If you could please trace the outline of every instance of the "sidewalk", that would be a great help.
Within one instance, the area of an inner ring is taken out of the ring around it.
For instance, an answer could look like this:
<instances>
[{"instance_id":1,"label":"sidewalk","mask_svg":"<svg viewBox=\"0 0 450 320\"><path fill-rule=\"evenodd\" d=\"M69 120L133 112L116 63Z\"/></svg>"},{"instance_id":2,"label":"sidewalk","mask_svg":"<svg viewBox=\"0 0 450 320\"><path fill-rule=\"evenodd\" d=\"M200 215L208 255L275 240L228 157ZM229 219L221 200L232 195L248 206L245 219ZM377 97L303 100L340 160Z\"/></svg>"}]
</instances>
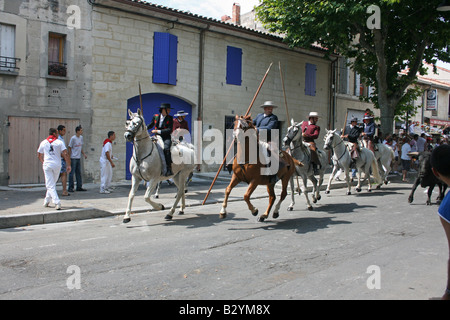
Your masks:
<instances>
[{"instance_id":1,"label":"sidewalk","mask_svg":"<svg viewBox=\"0 0 450 320\"><path fill-rule=\"evenodd\" d=\"M90 219L110 216L123 215L126 209L131 185L131 181L122 181L114 184L115 188L111 194L99 194L99 185L94 183L84 184L85 192L75 192L66 197L61 196L61 184L56 187L61 200L62 210L55 210L53 203L48 207L42 207L46 190L44 186L0 187L0 229L31 225ZM216 173L195 173L186 195L186 207L201 205L212 182ZM224 195L224 191L231 178L231 174L222 170L207 200L206 204L222 203ZM173 204L177 190L175 186L169 186L167 182L163 182L160 191L160 196L156 201L162 203L168 211ZM132 212L137 213L146 212L152 209L150 205L144 201L145 188L142 182L133 201ZM241 201L248 185L242 182L234 188L228 201ZM260 198L267 197L266 186L258 186L251 198ZM346 185L344 181L333 181L331 189L344 188ZM330 174L325 174L322 190L325 190ZM401 181L401 176L388 176L391 181ZM280 191L280 183L276 184L276 194L278 198ZM309 189L313 184L308 180ZM221 208L217 206L217 214ZM410 183L414 182L410 176ZM305 201L300 198L298 202ZM289 196L285 201L290 201Z\"/></svg>"}]
</instances>

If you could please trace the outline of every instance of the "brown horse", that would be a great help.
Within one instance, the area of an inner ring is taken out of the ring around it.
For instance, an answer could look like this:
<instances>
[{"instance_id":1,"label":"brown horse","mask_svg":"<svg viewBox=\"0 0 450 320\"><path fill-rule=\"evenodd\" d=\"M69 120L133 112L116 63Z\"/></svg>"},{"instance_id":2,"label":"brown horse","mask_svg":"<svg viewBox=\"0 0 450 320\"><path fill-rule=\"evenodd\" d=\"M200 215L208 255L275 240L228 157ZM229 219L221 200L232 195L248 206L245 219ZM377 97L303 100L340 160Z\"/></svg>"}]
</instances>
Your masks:
<instances>
[{"instance_id":1,"label":"brown horse","mask_svg":"<svg viewBox=\"0 0 450 320\"><path fill-rule=\"evenodd\" d=\"M287 188L290 178L295 171L295 166L304 166L301 162L293 158L287 153L283 151L271 150L271 154L278 155L270 158L279 162L278 170L275 175L264 175L260 172L268 168L266 164L268 158L263 156L263 152L269 153L265 150L269 144L259 141L258 133L254 125L250 116L236 116L233 135L237 141L237 152L232 165L233 174L230 183L225 191L225 196L220 213L220 218L225 218L227 213L226 210L228 198L232 190L238 183L242 181L246 182L249 186L244 196L244 198L253 216L258 216L258 209L254 207L250 201L250 197L258 185L267 185L267 190L269 194L269 204L265 213L257 219L261 222L268 218L271 209L276 199L274 188L277 179L280 179L282 183L282 190L279 201L276 205L273 214L273 218L278 218L280 205L287 195ZM249 143L244 143L247 138Z\"/></svg>"}]
</instances>

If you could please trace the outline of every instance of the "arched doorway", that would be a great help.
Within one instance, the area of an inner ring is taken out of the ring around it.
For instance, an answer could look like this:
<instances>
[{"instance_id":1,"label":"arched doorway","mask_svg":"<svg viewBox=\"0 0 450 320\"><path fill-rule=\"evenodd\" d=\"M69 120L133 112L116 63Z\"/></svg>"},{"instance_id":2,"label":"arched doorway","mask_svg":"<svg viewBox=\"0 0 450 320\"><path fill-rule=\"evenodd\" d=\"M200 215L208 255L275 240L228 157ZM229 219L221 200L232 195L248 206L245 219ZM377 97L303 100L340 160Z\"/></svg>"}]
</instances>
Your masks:
<instances>
[{"instance_id":1,"label":"arched doorway","mask_svg":"<svg viewBox=\"0 0 450 320\"><path fill-rule=\"evenodd\" d=\"M151 120L154 115L159 113L159 108L162 103L170 103L172 108L171 114L172 116L178 112L179 110L183 110L190 114L185 118L189 125L189 129L192 130L192 105L185 101L177 97L165 94L159 93L148 93L142 95L142 101L144 118L147 125ZM126 115L126 119L128 119L128 108L133 112L137 112L140 107L140 96L135 96L135 97L128 99ZM129 163L133 153L133 148L131 143L126 143L126 179L129 180L131 179L131 174L129 168Z\"/></svg>"}]
</instances>

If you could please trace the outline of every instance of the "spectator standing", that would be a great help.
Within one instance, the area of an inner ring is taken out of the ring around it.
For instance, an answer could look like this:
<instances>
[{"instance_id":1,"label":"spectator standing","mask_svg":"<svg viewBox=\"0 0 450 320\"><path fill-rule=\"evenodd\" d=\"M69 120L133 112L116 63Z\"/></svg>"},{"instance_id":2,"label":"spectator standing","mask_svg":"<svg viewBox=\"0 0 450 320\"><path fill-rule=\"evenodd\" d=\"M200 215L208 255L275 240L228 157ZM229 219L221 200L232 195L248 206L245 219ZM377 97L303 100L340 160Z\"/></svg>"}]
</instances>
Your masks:
<instances>
[{"instance_id":1,"label":"spectator standing","mask_svg":"<svg viewBox=\"0 0 450 320\"><path fill-rule=\"evenodd\" d=\"M74 172L77 183L76 191L86 191L86 189L82 188L81 160L81 155L83 155L86 160L87 157L83 150L83 135L82 137L83 130L81 125L76 127L76 135L72 136L69 142L68 149L71 158L71 162L72 170L69 175L69 192L74 192Z\"/></svg>"},{"instance_id":2,"label":"spectator standing","mask_svg":"<svg viewBox=\"0 0 450 320\"><path fill-rule=\"evenodd\" d=\"M416 143L417 145L417 151L419 152L423 152L428 149L426 147L427 142L425 137L425 133L422 133L417 139Z\"/></svg>"},{"instance_id":3,"label":"spectator standing","mask_svg":"<svg viewBox=\"0 0 450 320\"><path fill-rule=\"evenodd\" d=\"M100 159L101 175L101 179L100 194L108 194L112 191L110 190L111 184L113 172L112 169L116 166L113 162L112 149L112 143L116 137L114 131L108 131L108 138L104 140L103 145L102 151Z\"/></svg>"},{"instance_id":4,"label":"spectator standing","mask_svg":"<svg viewBox=\"0 0 450 320\"><path fill-rule=\"evenodd\" d=\"M61 179L63 192L62 191L62 196L68 196L70 195L67 190L67 177L66 162L64 158L61 158L61 169L59 177ZM65 148L66 148L64 137L66 133L66 129L64 125L60 125L57 127L58 135L58 139L63 143Z\"/></svg>"},{"instance_id":5,"label":"spectator standing","mask_svg":"<svg viewBox=\"0 0 450 320\"><path fill-rule=\"evenodd\" d=\"M407 173L410 169L411 163L411 159L409 155L407 154L411 152L411 141L408 141L408 137L404 137L401 152L402 173L403 174L402 181L404 182L408 182L406 178Z\"/></svg>"},{"instance_id":6,"label":"spectator standing","mask_svg":"<svg viewBox=\"0 0 450 320\"><path fill-rule=\"evenodd\" d=\"M70 159L64 142L58 139L58 131L54 128L49 128L49 136L40 143L37 153L38 158L42 164L45 177L45 183L47 191L44 201L44 207L48 207L51 200L55 205L56 210L61 210L61 203L56 190L56 183L61 171L61 157L65 158L67 172L71 171Z\"/></svg>"}]
</instances>

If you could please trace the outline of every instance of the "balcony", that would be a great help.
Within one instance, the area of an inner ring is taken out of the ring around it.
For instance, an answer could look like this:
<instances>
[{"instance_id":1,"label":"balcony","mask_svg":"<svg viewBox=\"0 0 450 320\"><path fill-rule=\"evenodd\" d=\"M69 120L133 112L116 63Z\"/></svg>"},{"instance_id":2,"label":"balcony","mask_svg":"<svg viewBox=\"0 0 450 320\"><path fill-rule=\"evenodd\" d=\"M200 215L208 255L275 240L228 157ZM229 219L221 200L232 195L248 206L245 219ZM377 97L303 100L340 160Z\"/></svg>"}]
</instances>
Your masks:
<instances>
[{"instance_id":1,"label":"balcony","mask_svg":"<svg viewBox=\"0 0 450 320\"><path fill-rule=\"evenodd\" d=\"M48 65L48 75L53 76L62 77L66 77L67 75L67 65L66 63L54 62L49 62Z\"/></svg>"},{"instance_id":2,"label":"balcony","mask_svg":"<svg viewBox=\"0 0 450 320\"><path fill-rule=\"evenodd\" d=\"M17 65L20 60L19 58L8 57L4 56L0 56L0 71L7 73L17 74L18 73L20 69Z\"/></svg>"}]
</instances>

